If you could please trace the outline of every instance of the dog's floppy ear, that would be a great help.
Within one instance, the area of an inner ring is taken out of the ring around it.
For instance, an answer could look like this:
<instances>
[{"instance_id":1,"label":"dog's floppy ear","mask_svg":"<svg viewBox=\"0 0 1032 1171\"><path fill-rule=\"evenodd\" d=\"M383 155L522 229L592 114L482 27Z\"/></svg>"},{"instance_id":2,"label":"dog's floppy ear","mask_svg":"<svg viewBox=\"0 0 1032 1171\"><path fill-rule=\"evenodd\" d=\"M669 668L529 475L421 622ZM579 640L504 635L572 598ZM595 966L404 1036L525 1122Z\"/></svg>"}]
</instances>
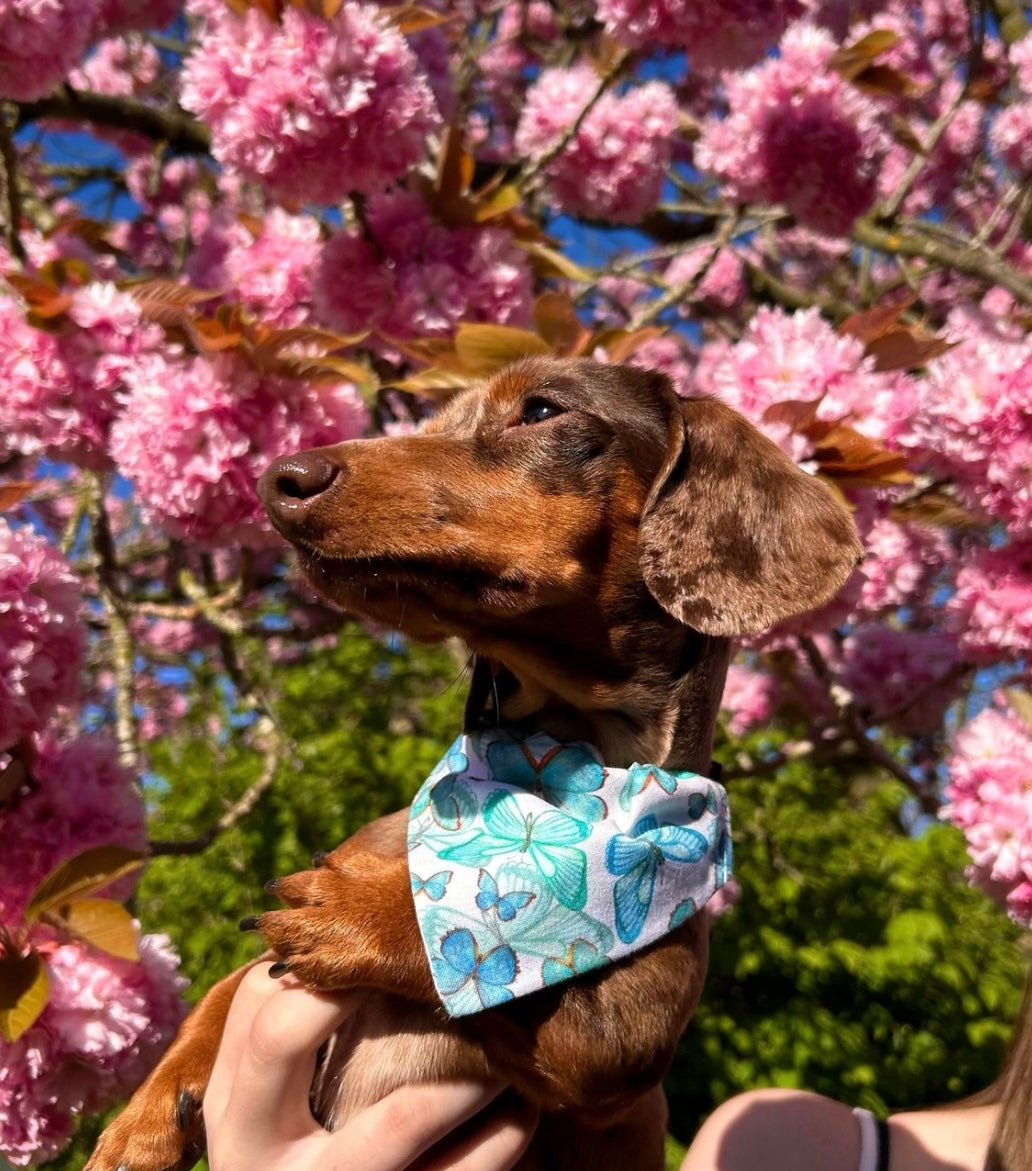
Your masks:
<instances>
[{"instance_id":1,"label":"dog's floppy ear","mask_svg":"<svg viewBox=\"0 0 1032 1171\"><path fill-rule=\"evenodd\" d=\"M643 579L658 602L678 620L705 634L733 637L759 633L780 621L820 606L836 593L863 555L852 518L827 485L805 472L738 413L715 399L684 399L672 408L667 459L652 487L640 527L640 554Z\"/></svg>"}]
</instances>

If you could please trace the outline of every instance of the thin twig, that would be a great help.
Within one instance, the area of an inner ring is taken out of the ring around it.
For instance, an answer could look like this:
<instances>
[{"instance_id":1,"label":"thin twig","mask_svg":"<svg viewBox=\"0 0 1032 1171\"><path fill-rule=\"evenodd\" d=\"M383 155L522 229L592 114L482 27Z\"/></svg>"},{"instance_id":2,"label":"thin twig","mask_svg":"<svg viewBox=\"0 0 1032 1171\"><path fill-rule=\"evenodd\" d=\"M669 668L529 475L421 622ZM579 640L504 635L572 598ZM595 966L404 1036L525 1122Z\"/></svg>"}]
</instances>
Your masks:
<instances>
[{"instance_id":1,"label":"thin twig","mask_svg":"<svg viewBox=\"0 0 1032 1171\"><path fill-rule=\"evenodd\" d=\"M199 854L209 848L219 836L235 826L252 811L272 784L280 765L287 755L287 744L270 717L262 714L255 725L255 736L267 741L262 769L258 777L212 826L194 838L183 840L158 840L150 842L149 851L152 856L179 856Z\"/></svg>"}]
</instances>

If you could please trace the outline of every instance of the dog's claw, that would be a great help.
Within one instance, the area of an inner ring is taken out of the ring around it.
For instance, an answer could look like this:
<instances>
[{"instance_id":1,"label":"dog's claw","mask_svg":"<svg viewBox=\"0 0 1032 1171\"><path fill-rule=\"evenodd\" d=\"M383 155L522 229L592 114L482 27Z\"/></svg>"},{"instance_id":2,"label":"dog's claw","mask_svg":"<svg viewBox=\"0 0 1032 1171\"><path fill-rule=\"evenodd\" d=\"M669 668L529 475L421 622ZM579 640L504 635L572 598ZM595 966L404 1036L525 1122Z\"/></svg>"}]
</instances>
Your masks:
<instances>
[{"instance_id":1,"label":"dog's claw","mask_svg":"<svg viewBox=\"0 0 1032 1171\"><path fill-rule=\"evenodd\" d=\"M178 1095L176 1105L176 1123L183 1132L191 1128L196 1120L200 1104L196 1097L184 1088Z\"/></svg>"},{"instance_id":2,"label":"dog's claw","mask_svg":"<svg viewBox=\"0 0 1032 1171\"><path fill-rule=\"evenodd\" d=\"M274 878L267 881L264 886L264 889L267 893L274 894L279 886L280 879Z\"/></svg>"},{"instance_id":3,"label":"dog's claw","mask_svg":"<svg viewBox=\"0 0 1032 1171\"><path fill-rule=\"evenodd\" d=\"M250 915L241 919L238 926L241 931L245 932L257 929L260 921L260 915Z\"/></svg>"}]
</instances>

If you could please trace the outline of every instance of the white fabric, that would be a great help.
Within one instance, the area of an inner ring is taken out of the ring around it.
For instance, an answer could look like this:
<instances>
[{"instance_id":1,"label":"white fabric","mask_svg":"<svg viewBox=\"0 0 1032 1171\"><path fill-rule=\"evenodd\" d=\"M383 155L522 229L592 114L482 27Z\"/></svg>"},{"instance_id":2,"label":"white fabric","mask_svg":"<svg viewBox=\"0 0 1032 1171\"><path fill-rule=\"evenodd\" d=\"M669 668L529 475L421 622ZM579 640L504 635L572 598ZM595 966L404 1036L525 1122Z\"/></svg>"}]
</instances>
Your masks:
<instances>
[{"instance_id":1,"label":"white fabric","mask_svg":"<svg viewBox=\"0 0 1032 1171\"><path fill-rule=\"evenodd\" d=\"M605 767L594 748L584 743L561 744L540 733L523 737L498 729L459 737L413 801L409 823L409 867L417 917L438 992L450 1016L471 1014L564 980L648 946L697 912L730 875L731 849L726 795L720 784L691 772L669 772L648 764L619 769Z\"/></svg>"}]
</instances>

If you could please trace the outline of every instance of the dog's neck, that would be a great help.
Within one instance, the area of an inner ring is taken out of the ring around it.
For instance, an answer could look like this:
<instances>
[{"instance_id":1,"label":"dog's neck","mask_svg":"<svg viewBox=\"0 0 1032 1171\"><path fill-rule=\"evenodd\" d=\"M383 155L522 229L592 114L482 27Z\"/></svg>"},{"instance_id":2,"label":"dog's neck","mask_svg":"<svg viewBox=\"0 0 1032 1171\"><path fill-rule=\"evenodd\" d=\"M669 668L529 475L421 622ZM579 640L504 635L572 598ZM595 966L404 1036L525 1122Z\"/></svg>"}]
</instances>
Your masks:
<instances>
[{"instance_id":1,"label":"dog's neck","mask_svg":"<svg viewBox=\"0 0 1032 1171\"><path fill-rule=\"evenodd\" d=\"M479 655L475 659L465 720L467 730L499 725L544 732L560 741L585 740L593 744L608 765L625 768L633 763L651 763L673 770L690 770L706 776L711 765L714 730L731 653L730 640L705 636L679 626L659 631L638 629L636 637L638 667L609 687L598 703L574 704L557 689L550 688L518 665Z\"/></svg>"}]
</instances>

